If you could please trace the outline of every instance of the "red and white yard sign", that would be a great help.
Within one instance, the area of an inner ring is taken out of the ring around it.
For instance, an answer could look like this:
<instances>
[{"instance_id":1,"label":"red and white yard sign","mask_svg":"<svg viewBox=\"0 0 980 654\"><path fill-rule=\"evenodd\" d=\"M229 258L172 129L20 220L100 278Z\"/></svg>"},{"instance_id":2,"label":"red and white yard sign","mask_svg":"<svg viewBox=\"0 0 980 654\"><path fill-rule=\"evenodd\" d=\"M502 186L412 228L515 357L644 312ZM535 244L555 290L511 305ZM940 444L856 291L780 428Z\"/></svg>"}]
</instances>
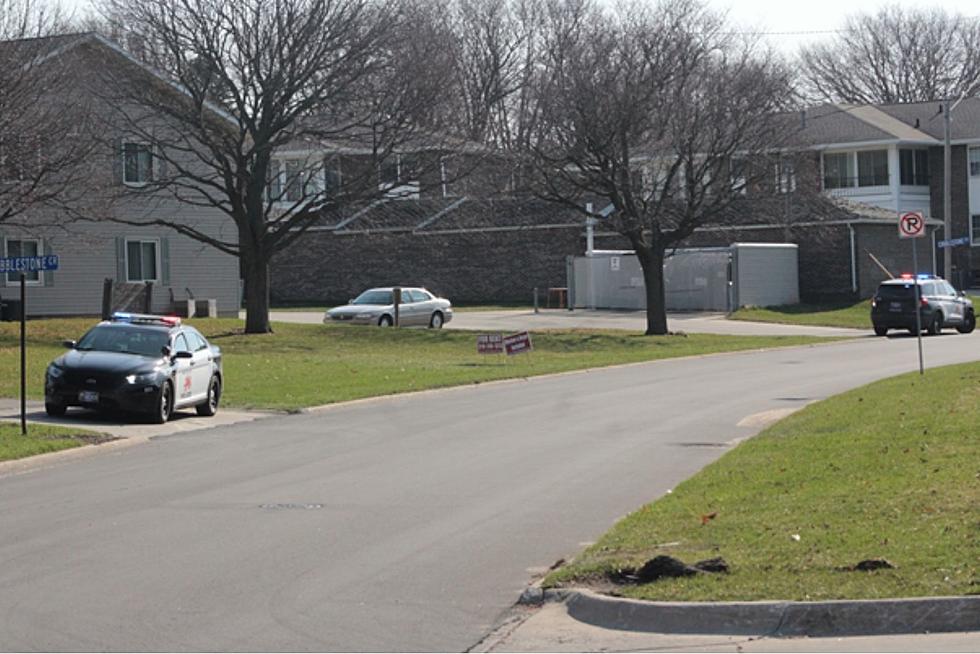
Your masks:
<instances>
[{"instance_id":1,"label":"red and white yard sign","mask_svg":"<svg viewBox=\"0 0 980 654\"><path fill-rule=\"evenodd\" d=\"M529 332L525 331L519 333L506 336L503 340L504 349L508 355L513 355L532 351L532 344Z\"/></svg>"}]
</instances>

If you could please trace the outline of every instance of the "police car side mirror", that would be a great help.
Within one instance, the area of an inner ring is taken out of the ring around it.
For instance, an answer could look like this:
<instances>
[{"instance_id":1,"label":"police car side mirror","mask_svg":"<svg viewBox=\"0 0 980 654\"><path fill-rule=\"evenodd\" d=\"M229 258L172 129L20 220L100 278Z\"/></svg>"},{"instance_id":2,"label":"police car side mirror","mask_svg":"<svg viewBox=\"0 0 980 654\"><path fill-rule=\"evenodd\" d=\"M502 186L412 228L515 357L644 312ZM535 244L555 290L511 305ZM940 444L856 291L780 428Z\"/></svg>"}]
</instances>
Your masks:
<instances>
[{"instance_id":1,"label":"police car side mirror","mask_svg":"<svg viewBox=\"0 0 980 654\"><path fill-rule=\"evenodd\" d=\"M958 296L961 297L966 297L966 293L964 290L960 290L959 292L958 290Z\"/></svg>"},{"instance_id":2,"label":"police car side mirror","mask_svg":"<svg viewBox=\"0 0 980 654\"><path fill-rule=\"evenodd\" d=\"M65 340L61 343L65 348L72 349L76 349L77 345L77 342L73 340Z\"/></svg>"}]
</instances>

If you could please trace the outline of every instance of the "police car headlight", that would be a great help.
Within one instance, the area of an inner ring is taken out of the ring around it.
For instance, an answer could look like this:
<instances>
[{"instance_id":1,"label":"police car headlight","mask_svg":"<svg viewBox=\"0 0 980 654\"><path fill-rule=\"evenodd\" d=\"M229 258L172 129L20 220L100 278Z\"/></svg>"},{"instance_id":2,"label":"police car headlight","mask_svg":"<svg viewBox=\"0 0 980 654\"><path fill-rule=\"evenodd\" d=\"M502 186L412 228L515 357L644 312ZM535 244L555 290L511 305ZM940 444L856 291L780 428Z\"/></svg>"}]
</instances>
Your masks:
<instances>
[{"instance_id":1,"label":"police car headlight","mask_svg":"<svg viewBox=\"0 0 980 654\"><path fill-rule=\"evenodd\" d=\"M64 374L64 370L59 367L54 365L50 365L47 369L47 375L49 379L53 380L61 378Z\"/></svg>"},{"instance_id":2,"label":"police car headlight","mask_svg":"<svg viewBox=\"0 0 980 654\"><path fill-rule=\"evenodd\" d=\"M154 370L153 372L137 374L129 374L125 379L128 384L148 384L152 383L156 380L158 373Z\"/></svg>"}]
</instances>

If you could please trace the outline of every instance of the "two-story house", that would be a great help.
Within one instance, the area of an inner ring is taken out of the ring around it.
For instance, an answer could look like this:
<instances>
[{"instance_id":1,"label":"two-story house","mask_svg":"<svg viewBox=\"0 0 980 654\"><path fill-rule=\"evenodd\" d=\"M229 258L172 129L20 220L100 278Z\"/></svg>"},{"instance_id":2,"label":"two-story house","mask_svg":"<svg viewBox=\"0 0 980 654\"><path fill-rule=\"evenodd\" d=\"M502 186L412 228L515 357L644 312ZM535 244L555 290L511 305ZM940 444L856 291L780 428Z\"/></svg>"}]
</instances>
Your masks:
<instances>
[{"instance_id":1,"label":"two-story house","mask_svg":"<svg viewBox=\"0 0 980 654\"><path fill-rule=\"evenodd\" d=\"M27 273L27 312L28 316L95 315L101 312L105 279L113 280L115 309L132 302L129 308L163 313L186 310L188 298L213 299L220 314L236 316L241 303L238 259L153 222L156 218L176 219L206 234L226 234L235 229L234 224L217 209L181 203L166 194L145 192L163 166L151 147L111 120L114 114L106 105L104 66L125 68L128 75L148 75L175 94L181 91L102 36L94 32L37 39L33 47L35 66L71 67L72 74L65 79L71 86L79 124L64 124L58 134L45 135L53 139L93 139L84 162L67 177L78 190L64 205L38 205L0 224L0 255L9 257L55 254L61 259L58 271ZM7 273L0 278L0 296L6 301L18 298L19 273ZM48 89L48 101L56 102L68 90L61 87ZM57 174L43 182L49 184L63 183ZM144 120L165 121L160 116L145 116Z\"/></svg>"}]
</instances>

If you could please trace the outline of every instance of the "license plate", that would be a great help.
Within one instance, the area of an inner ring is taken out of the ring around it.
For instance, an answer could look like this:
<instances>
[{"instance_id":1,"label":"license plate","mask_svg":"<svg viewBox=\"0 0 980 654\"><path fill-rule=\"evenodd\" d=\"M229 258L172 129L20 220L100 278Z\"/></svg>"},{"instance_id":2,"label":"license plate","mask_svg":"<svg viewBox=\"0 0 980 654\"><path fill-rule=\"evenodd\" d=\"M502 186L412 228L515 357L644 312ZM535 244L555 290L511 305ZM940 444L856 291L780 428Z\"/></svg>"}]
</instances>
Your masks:
<instances>
[{"instance_id":1,"label":"license plate","mask_svg":"<svg viewBox=\"0 0 980 654\"><path fill-rule=\"evenodd\" d=\"M97 403L99 400L99 393L94 391L80 391L79 394L79 401L83 403Z\"/></svg>"},{"instance_id":2,"label":"license plate","mask_svg":"<svg viewBox=\"0 0 980 654\"><path fill-rule=\"evenodd\" d=\"M894 312L898 312L901 311L901 302L891 302L890 305L890 311Z\"/></svg>"}]
</instances>

